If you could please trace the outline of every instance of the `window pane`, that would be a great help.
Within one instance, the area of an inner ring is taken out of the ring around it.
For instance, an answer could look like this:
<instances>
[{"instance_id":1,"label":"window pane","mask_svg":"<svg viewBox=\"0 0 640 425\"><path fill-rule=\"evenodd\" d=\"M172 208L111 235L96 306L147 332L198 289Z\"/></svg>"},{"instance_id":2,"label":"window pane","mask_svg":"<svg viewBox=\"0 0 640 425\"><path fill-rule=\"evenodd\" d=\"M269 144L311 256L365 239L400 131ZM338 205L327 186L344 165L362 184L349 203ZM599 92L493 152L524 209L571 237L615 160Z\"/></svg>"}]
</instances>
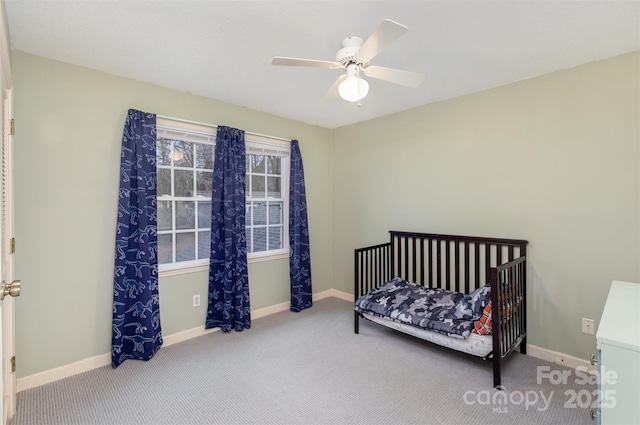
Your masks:
<instances>
[{"instance_id":1,"label":"window pane","mask_svg":"<svg viewBox=\"0 0 640 425\"><path fill-rule=\"evenodd\" d=\"M268 207L269 223L270 225L277 224L282 224L282 202L270 202Z\"/></svg>"},{"instance_id":2,"label":"window pane","mask_svg":"<svg viewBox=\"0 0 640 425\"><path fill-rule=\"evenodd\" d=\"M270 174L281 174L281 158L276 156L270 156L268 157L267 158L267 173Z\"/></svg>"},{"instance_id":3,"label":"window pane","mask_svg":"<svg viewBox=\"0 0 640 425\"><path fill-rule=\"evenodd\" d=\"M253 225L267 225L267 202L254 202L253 205Z\"/></svg>"},{"instance_id":4,"label":"window pane","mask_svg":"<svg viewBox=\"0 0 640 425\"><path fill-rule=\"evenodd\" d=\"M252 233L252 229L248 227L246 229L246 243L247 253L249 253L253 252L252 247L252 239L251 235Z\"/></svg>"},{"instance_id":5,"label":"window pane","mask_svg":"<svg viewBox=\"0 0 640 425\"><path fill-rule=\"evenodd\" d=\"M172 201L159 201L157 204L157 209L158 221L157 225L159 231L166 230L172 230L172 209L171 207Z\"/></svg>"},{"instance_id":6,"label":"window pane","mask_svg":"<svg viewBox=\"0 0 640 425\"><path fill-rule=\"evenodd\" d=\"M255 198L265 198L265 181L266 177L258 175L251 175L251 185L252 191L251 196Z\"/></svg>"},{"instance_id":7,"label":"window pane","mask_svg":"<svg viewBox=\"0 0 640 425\"><path fill-rule=\"evenodd\" d=\"M195 258L195 232L191 232L187 233L176 233L176 262L194 260Z\"/></svg>"},{"instance_id":8,"label":"window pane","mask_svg":"<svg viewBox=\"0 0 640 425\"><path fill-rule=\"evenodd\" d=\"M176 201L176 229L195 229L195 202L191 201Z\"/></svg>"},{"instance_id":9,"label":"window pane","mask_svg":"<svg viewBox=\"0 0 640 425\"><path fill-rule=\"evenodd\" d=\"M213 173L208 171L196 171L196 178L197 196L211 197L212 193L213 183Z\"/></svg>"},{"instance_id":10,"label":"window pane","mask_svg":"<svg viewBox=\"0 0 640 425\"><path fill-rule=\"evenodd\" d=\"M198 259L205 259L210 257L210 247L211 231L199 231L198 234Z\"/></svg>"},{"instance_id":11,"label":"window pane","mask_svg":"<svg viewBox=\"0 0 640 425\"><path fill-rule=\"evenodd\" d=\"M281 196L281 178L279 177L267 177L267 196L270 197L280 198Z\"/></svg>"},{"instance_id":12,"label":"window pane","mask_svg":"<svg viewBox=\"0 0 640 425\"><path fill-rule=\"evenodd\" d=\"M264 174L265 172L265 156L261 155L252 155L254 154L250 155L250 169L252 173L260 173Z\"/></svg>"},{"instance_id":13,"label":"window pane","mask_svg":"<svg viewBox=\"0 0 640 425\"><path fill-rule=\"evenodd\" d=\"M211 201L202 202L198 202L198 229L211 229Z\"/></svg>"},{"instance_id":14,"label":"window pane","mask_svg":"<svg viewBox=\"0 0 640 425\"><path fill-rule=\"evenodd\" d=\"M267 227L261 228L253 228L253 252L267 251Z\"/></svg>"},{"instance_id":15,"label":"window pane","mask_svg":"<svg viewBox=\"0 0 640 425\"><path fill-rule=\"evenodd\" d=\"M171 196L171 170L163 168L158 168L157 173L157 196Z\"/></svg>"},{"instance_id":16,"label":"window pane","mask_svg":"<svg viewBox=\"0 0 640 425\"><path fill-rule=\"evenodd\" d=\"M193 172L189 170L174 170L174 191L175 189L174 196L179 197L193 197L193 187L194 183L193 178Z\"/></svg>"},{"instance_id":17,"label":"window pane","mask_svg":"<svg viewBox=\"0 0 640 425\"><path fill-rule=\"evenodd\" d=\"M211 229L211 199L213 184L213 170L215 159L215 145L209 142L215 140L215 134L205 135L184 129L184 137L175 131L169 131L166 135L159 130L160 137L156 141L157 179L159 250L162 250L162 264L208 259L210 251ZM262 196L266 197L266 181L264 170L262 174L263 181ZM257 167L264 161L261 157L256 163ZM247 155L247 165L249 165L249 155ZM163 131L168 130L158 126ZM262 164L263 171L266 166Z\"/></svg>"},{"instance_id":18,"label":"window pane","mask_svg":"<svg viewBox=\"0 0 640 425\"><path fill-rule=\"evenodd\" d=\"M214 161L214 145L195 143L196 155L196 168L203 168L212 170Z\"/></svg>"},{"instance_id":19,"label":"window pane","mask_svg":"<svg viewBox=\"0 0 640 425\"><path fill-rule=\"evenodd\" d=\"M270 250L281 249L282 247L282 227L269 227L269 248Z\"/></svg>"},{"instance_id":20,"label":"window pane","mask_svg":"<svg viewBox=\"0 0 640 425\"><path fill-rule=\"evenodd\" d=\"M172 234L162 234L158 236L158 263L161 264L172 263Z\"/></svg>"},{"instance_id":21,"label":"window pane","mask_svg":"<svg viewBox=\"0 0 640 425\"><path fill-rule=\"evenodd\" d=\"M174 141L174 150L172 155L174 162L174 166L183 167L194 167L193 154L193 144L188 142L182 141Z\"/></svg>"},{"instance_id":22,"label":"window pane","mask_svg":"<svg viewBox=\"0 0 640 425\"><path fill-rule=\"evenodd\" d=\"M171 141L167 139L157 139L156 145L156 149L157 165L170 165L171 161Z\"/></svg>"},{"instance_id":23,"label":"window pane","mask_svg":"<svg viewBox=\"0 0 640 425\"><path fill-rule=\"evenodd\" d=\"M246 202L245 207L245 226L247 227L251 226L252 222L252 218L253 204L252 202Z\"/></svg>"}]
</instances>

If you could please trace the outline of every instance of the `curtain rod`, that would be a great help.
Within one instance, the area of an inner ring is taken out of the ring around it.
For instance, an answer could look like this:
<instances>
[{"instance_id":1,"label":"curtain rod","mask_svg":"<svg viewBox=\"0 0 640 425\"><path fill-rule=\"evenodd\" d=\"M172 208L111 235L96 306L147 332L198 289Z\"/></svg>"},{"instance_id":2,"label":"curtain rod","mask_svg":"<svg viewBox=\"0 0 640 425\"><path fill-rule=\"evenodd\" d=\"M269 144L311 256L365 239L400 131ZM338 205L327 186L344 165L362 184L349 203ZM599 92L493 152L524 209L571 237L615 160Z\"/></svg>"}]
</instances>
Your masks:
<instances>
[{"instance_id":1,"label":"curtain rod","mask_svg":"<svg viewBox=\"0 0 640 425\"><path fill-rule=\"evenodd\" d=\"M198 125L215 128L219 126L212 124L206 123L189 120L156 114L158 118L176 121L185 123L190 124ZM254 136L274 139L287 142L291 142L291 139L287 139L285 138L267 135L253 132L245 131L245 133Z\"/></svg>"}]
</instances>

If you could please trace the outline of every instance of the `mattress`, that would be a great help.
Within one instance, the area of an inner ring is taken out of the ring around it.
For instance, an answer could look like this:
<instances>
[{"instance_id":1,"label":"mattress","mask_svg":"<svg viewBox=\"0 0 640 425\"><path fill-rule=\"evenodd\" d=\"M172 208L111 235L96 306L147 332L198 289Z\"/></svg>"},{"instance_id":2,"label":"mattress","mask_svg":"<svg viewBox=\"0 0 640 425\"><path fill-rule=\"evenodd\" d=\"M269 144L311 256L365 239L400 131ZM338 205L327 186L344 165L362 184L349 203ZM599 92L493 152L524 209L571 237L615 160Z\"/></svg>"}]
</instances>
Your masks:
<instances>
[{"instance_id":1,"label":"mattress","mask_svg":"<svg viewBox=\"0 0 640 425\"><path fill-rule=\"evenodd\" d=\"M446 290L442 288L427 288L397 277L359 297L354 304L354 309L359 313L369 313L379 316L389 318L398 322L424 329L438 332L445 335L462 339L468 338L474 329L475 321L481 318L484 308L490 301L490 286L484 286L468 294Z\"/></svg>"},{"instance_id":2,"label":"mattress","mask_svg":"<svg viewBox=\"0 0 640 425\"><path fill-rule=\"evenodd\" d=\"M493 351L492 335L480 335L472 333L465 339L452 337L436 332L419 328L401 323L396 321L367 313L362 313L365 318L374 322L402 332L436 344L462 352L483 358Z\"/></svg>"}]
</instances>

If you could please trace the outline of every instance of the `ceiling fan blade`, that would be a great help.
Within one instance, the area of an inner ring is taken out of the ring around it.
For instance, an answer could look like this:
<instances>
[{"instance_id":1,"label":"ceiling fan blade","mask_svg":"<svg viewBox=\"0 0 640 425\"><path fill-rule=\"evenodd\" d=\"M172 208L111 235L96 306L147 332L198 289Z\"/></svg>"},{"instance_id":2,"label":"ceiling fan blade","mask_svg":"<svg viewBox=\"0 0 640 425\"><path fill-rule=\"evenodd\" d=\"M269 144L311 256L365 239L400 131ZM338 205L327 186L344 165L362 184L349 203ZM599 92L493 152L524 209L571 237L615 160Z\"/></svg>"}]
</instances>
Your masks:
<instances>
[{"instance_id":1,"label":"ceiling fan blade","mask_svg":"<svg viewBox=\"0 0 640 425\"><path fill-rule=\"evenodd\" d=\"M357 52L355 56L365 61L369 61L383 50L387 46L397 40L397 39L408 31L407 27L389 19L385 19L381 23L363 44Z\"/></svg>"},{"instance_id":2,"label":"ceiling fan blade","mask_svg":"<svg viewBox=\"0 0 640 425\"><path fill-rule=\"evenodd\" d=\"M272 61L272 65L287 66L297 66L316 67L336 69L340 66L336 63L337 62L306 59L283 57L275 56Z\"/></svg>"},{"instance_id":3,"label":"ceiling fan blade","mask_svg":"<svg viewBox=\"0 0 640 425\"><path fill-rule=\"evenodd\" d=\"M336 80L329 90L326 93L322 100L322 103L326 103L335 101L339 98L339 94L338 87L342 81L343 81L347 78L346 74L344 74L339 77Z\"/></svg>"},{"instance_id":4,"label":"ceiling fan blade","mask_svg":"<svg viewBox=\"0 0 640 425\"><path fill-rule=\"evenodd\" d=\"M417 87L425 79L425 75L419 73L377 66L370 66L364 69L364 73L366 76L413 88Z\"/></svg>"}]
</instances>

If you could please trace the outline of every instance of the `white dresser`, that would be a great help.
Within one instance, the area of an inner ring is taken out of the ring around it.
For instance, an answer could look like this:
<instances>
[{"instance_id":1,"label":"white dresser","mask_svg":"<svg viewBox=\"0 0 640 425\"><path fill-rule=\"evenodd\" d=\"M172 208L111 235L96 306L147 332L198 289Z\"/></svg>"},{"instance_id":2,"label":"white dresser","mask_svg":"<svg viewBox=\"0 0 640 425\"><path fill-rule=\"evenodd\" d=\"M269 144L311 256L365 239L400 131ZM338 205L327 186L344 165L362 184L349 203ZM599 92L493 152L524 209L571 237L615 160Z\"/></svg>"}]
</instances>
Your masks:
<instances>
[{"instance_id":1,"label":"white dresser","mask_svg":"<svg viewBox=\"0 0 640 425\"><path fill-rule=\"evenodd\" d=\"M613 281L597 331L599 407L597 414L598 423L605 425L617 424L634 425L640 424L640 284L628 282Z\"/></svg>"}]
</instances>

